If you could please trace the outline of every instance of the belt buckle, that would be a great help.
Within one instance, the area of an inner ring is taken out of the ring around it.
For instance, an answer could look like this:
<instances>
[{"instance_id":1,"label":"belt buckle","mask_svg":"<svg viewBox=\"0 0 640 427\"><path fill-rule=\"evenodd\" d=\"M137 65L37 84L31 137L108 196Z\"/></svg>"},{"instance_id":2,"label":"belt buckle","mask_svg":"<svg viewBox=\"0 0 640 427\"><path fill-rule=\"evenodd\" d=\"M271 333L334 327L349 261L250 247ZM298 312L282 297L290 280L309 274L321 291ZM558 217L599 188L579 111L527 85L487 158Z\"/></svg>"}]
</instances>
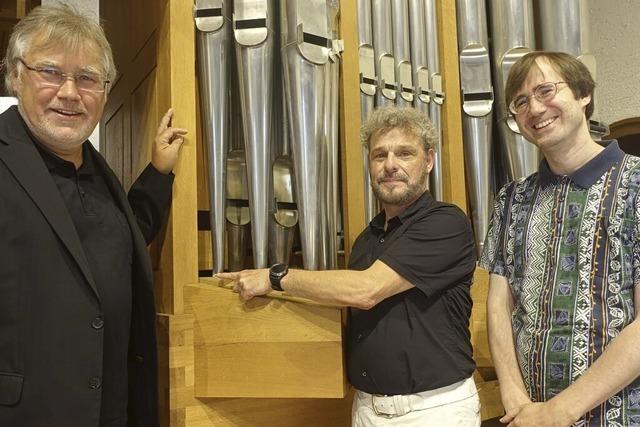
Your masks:
<instances>
[{"instance_id":1,"label":"belt buckle","mask_svg":"<svg viewBox=\"0 0 640 427\"><path fill-rule=\"evenodd\" d=\"M378 409L375 402L376 402L376 398L382 397L383 398L391 398L392 403L393 402L393 398L392 396L376 394L371 394L372 406L375 414L378 416L389 419L393 418L397 416L397 412L392 414L391 413L381 412ZM395 405L392 405L392 406L395 411Z\"/></svg>"}]
</instances>

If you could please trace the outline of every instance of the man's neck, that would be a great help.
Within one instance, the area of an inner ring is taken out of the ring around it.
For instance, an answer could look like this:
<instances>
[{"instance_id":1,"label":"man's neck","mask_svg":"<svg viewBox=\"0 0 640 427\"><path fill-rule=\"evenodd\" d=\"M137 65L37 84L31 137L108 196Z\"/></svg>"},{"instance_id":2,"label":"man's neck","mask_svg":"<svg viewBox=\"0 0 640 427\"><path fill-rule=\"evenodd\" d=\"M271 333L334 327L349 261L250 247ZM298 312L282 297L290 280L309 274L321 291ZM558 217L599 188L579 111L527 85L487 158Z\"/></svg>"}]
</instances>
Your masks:
<instances>
[{"instance_id":1,"label":"man's neck","mask_svg":"<svg viewBox=\"0 0 640 427\"><path fill-rule=\"evenodd\" d=\"M402 205L394 205L382 204L382 207L385 212L385 223L384 228L386 232L388 224L391 219L398 216L403 213L406 209L418 200L420 196L406 204Z\"/></svg>"},{"instance_id":2,"label":"man's neck","mask_svg":"<svg viewBox=\"0 0 640 427\"><path fill-rule=\"evenodd\" d=\"M543 153L551 171L557 175L568 175L578 170L605 149L589 136L577 142L550 150Z\"/></svg>"}]
</instances>

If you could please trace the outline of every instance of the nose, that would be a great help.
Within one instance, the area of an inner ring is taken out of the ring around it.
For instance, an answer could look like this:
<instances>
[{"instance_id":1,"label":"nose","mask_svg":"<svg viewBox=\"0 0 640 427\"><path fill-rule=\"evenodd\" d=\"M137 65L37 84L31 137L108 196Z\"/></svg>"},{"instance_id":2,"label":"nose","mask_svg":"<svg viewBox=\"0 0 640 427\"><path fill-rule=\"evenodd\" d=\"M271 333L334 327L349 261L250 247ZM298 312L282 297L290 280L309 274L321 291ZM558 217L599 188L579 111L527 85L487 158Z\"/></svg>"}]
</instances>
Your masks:
<instances>
[{"instance_id":1,"label":"nose","mask_svg":"<svg viewBox=\"0 0 640 427\"><path fill-rule=\"evenodd\" d=\"M57 96L61 98L80 99L80 97L75 81L72 77L67 77L67 79L63 82L58 91Z\"/></svg>"},{"instance_id":2,"label":"nose","mask_svg":"<svg viewBox=\"0 0 640 427\"><path fill-rule=\"evenodd\" d=\"M384 166L385 172L389 173L393 173L397 171L398 169L396 158L393 152L389 152L386 157L384 162Z\"/></svg>"},{"instance_id":3,"label":"nose","mask_svg":"<svg viewBox=\"0 0 640 427\"><path fill-rule=\"evenodd\" d=\"M529 114L534 115L538 115L543 112L546 111L546 105L545 103L538 100L535 96L531 96L529 100L529 106L528 110Z\"/></svg>"}]
</instances>

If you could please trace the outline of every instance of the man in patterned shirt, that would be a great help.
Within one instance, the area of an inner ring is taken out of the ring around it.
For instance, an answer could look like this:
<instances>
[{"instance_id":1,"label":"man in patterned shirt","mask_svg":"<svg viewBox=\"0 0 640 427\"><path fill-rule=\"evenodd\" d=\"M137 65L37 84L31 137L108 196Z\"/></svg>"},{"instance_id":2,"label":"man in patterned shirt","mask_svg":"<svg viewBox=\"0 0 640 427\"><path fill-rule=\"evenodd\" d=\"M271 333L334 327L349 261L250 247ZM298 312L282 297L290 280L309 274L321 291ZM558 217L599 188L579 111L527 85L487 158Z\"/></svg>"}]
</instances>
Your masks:
<instances>
[{"instance_id":1,"label":"man in patterned shirt","mask_svg":"<svg viewBox=\"0 0 640 427\"><path fill-rule=\"evenodd\" d=\"M640 426L640 322L634 318L640 306L640 245L638 235L640 228L640 158L623 154L616 141L594 142L589 134L588 119L592 115L594 82L585 65L566 53L531 52L512 67L506 86L506 101L523 135L540 149L545 157L537 173L507 185L498 193L481 263L491 274L487 307L490 345L501 388L502 401L507 412L501 421L516 426Z\"/></svg>"}]
</instances>

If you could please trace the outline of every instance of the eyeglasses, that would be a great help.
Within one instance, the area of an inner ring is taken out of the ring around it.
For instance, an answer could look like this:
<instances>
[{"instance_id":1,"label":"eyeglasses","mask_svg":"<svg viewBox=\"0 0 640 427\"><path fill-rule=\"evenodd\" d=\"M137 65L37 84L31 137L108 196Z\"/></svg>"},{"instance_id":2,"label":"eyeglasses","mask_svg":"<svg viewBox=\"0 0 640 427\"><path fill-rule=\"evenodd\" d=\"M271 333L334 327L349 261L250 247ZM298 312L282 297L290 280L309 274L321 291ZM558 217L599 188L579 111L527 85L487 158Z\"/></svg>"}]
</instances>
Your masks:
<instances>
[{"instance_id":1,"label":"eyeglasses","mask_svg":"<svg viewBox=\"0 0 640 427\"><path fill-rule=\"evenodd\" d=\"M79 91L98 93L105 92L106 86L109 82L97 74L89 72L71 73L65 73L55 67L45 66L28 66L22 58L17 59L29 70L35 72L41 80L43 86L59 88L69 79L73 80L76 86Z\"/></svg>"},{"instance_id":2,"label":"eyeglasses","mask_svg":"<svg viewBox=\"0 0 640 427\"><path fill-rule=\"evenodd\" d=\"M558 85L566 82L560 81L558 82L546 82L534 87L532 95L521 95L514 99L509 105L509 111L514 115L525 113L529 109L531 97L535 97L539 102L544 103L551 101L554 98L558 91Z\"/></svg>"}]
</instances>

